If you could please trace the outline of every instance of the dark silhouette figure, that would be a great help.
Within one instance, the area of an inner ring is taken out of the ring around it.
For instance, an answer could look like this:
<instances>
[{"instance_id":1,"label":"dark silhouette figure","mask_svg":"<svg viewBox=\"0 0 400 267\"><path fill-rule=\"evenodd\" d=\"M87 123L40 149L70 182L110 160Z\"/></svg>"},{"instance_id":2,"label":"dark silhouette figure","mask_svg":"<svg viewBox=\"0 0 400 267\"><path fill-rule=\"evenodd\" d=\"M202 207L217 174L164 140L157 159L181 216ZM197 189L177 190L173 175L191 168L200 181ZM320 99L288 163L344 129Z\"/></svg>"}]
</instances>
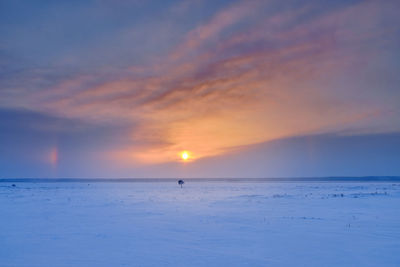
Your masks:
<instances>
[{"instance_id":1,"label":"dark silhouette figure","mask_svg":"<svg viewBox=\"0 0 400 267\"><path fill-rule=\"evenodd\" d=\"M16 187L16 185L14 184L12 184L12 187Z\"/></svg>"},{"instance_id":2,"label":"dark silhouette figure","mask_svg":"<svg viewBox=\"0 0 400 267\"><path fill-rule=\"evenodd\" d=\"M184 181L183 180L179 180L178 183L181 187L181 189L184 183Z\"/></svg>"}]
</instances>

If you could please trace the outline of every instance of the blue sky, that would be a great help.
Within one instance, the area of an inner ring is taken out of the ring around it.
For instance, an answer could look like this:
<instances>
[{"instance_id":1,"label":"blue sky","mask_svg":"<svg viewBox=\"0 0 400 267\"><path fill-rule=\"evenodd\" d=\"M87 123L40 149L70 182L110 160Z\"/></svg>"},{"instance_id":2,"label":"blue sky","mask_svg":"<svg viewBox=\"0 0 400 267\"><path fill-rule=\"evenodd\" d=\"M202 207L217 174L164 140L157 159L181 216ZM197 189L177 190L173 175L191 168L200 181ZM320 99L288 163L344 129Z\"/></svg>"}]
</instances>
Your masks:
<instances>
[{"instance_id":1,"label":"blue sky","mask_svg":"<svg viewBox=\"0 0 400 267\"><path fill-rule=\"evenodd\" d=\"M182 1L0 1L0 177L251 177L400 175L400 52L400 20L396 12L400 7L398 1ZM190 160L183 162L180 157L181 151L190 151Z\"/></svg>"}]
</instances>

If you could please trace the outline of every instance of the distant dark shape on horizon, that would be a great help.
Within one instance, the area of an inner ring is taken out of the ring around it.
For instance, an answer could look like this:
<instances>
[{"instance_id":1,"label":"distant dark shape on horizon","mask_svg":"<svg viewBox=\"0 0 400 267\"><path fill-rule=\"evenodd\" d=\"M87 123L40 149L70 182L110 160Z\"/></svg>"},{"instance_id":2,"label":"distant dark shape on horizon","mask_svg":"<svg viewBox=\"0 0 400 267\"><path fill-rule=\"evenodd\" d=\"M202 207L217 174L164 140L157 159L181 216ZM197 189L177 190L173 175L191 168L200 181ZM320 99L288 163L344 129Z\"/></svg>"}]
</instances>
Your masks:
<instances>
[{"instance_id":1,"label":"distant dark shape on horizon","mask_svg":"<svg viewBox=\"0 0 400 267\"><path fill-rule=\"evenodd\" d=\"M183 180L179 180L178 183L181 187L182 189L184 182Z\"/></svg>"}]
</instances>

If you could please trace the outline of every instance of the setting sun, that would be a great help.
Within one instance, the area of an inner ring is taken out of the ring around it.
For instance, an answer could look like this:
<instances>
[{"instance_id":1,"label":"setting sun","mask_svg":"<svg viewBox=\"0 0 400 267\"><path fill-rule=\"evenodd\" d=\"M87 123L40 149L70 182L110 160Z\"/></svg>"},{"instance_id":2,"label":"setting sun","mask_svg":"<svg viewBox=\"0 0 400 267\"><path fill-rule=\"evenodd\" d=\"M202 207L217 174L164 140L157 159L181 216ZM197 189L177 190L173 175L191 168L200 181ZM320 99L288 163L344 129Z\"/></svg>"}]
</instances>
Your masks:
<instances>
[{"instance_id":1,"label":"setting sun","mask_svg":"<svg viewBox=\"0 0 400 267\"><path fill-rule=\"evenodd\" d=\"M185 161L189 159L189 153L187 151L183 151L181 154L181 158Z\"/></svg>"}]
</instances>

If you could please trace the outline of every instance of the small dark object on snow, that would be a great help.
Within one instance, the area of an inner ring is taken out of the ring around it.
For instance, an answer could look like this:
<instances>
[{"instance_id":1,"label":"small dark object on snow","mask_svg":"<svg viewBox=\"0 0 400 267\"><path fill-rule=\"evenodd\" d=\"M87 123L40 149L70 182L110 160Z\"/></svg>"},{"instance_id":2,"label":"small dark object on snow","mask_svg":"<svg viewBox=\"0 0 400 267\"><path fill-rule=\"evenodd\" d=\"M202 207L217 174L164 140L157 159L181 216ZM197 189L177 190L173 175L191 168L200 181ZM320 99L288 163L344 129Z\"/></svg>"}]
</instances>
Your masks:
<instances>
[{"instance_id":1,"label":"small dark object on snow","mask_svg":"<svg viewBox=\"0 0 400 267\"><path fill-rule=\"evenodd\" d=\"M181 189L184 183L184 181L183 180L179 180L178 183L181 187Z\"/></svg>"},{"instance_id":2,"label":"small dark object on snow","mask_svg":"<svg viewBox=\"0 0 400 267\"><path fill-rule=\"evenodd\" d=\"M12 187L16 187L16 185L14 184L12 184Z\"/></svg>"}]
</instances>

